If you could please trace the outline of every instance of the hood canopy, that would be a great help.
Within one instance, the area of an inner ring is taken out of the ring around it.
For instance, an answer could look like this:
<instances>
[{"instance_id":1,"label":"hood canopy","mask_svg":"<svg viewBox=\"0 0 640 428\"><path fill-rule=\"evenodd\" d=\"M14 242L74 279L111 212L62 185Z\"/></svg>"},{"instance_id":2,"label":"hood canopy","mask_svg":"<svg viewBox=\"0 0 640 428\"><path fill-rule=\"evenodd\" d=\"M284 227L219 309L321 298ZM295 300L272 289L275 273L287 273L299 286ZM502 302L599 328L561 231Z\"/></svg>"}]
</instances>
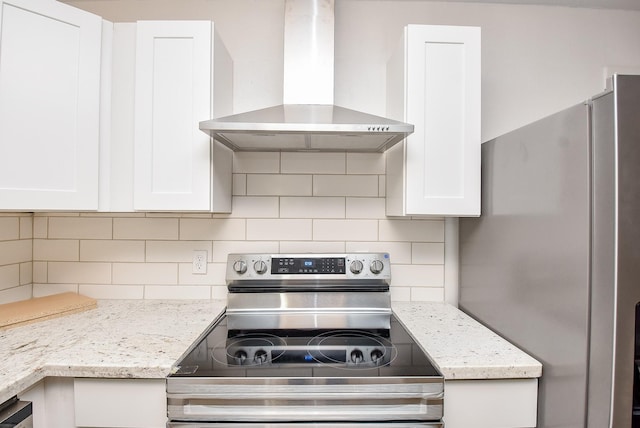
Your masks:
<instances>
[{"instance_id":1,"label":"hood canopy","mask_svg":"<svg viewBox=\"0 0 640 428\"><path fill-rule=\"evenodd\" d=\"M333 105L334 29L334 0L285 0L284 92L282 105L200 122L200 129L208 133L214 138L234 150L241 151L328 151L383 152L413 132L413 125Z\"/></svg>"}]
</instances>

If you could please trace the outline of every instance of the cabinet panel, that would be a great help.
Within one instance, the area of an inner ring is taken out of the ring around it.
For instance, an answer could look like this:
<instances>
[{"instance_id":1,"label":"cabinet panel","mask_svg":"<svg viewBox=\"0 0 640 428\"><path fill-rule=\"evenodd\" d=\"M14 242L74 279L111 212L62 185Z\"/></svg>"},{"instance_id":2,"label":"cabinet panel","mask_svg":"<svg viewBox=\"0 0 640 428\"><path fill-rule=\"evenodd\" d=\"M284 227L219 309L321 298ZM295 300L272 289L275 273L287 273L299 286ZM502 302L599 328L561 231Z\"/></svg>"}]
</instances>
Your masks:
<instances>
[{"instance_id":1,"label":"cabinet panel","mask_svg":"<svg viewBox=\"0 0 640 428\"><path fill-rule=\"evenodd\" d=\"M104 427L125 428L142 427L146 428L157 427L165 427L166 421L166 391L164 379L87 379L74 379L75 415L75 425L85 427Z\"/></svg>"},{"instance_id":2,"label":"cabinet panel","mask_svg":"<svg viewBox=\"0 0 640 428\"><path fill-rule=\"evenodd\" d=\"M387 156L387 176L388 180L387 215L425 215L470 216L479 215L480 203L480 29L476 27L463 27L408 25L405 30L403 42L397 53L393 56L388 68L390 78L396 80L389 85L389 114L415 125L415 132L400 145L391 149Z\"/></svg>"},{"instance_id":3,"label":"cabinet panel","mask_svg":"<svg viewBox=\"0 0 640 428\"><path fill-rule=\"evenodd\" d=\"M195 210L210 211L220 195L212 193L212 145L210 137L199 130L199 122L212 117L214 94L213 90L214 66L213 56L225 55L219 44L214 44L214 23L202 21L140 21L137 25L136 58L134 188L134 209L139 210Z\"/></svg>"},{"instance_id":4,"label":"cabinet panel","mask_svg":"<svg viewBox=\"0 0 640 428\"><path fill-rule=\"evenodd\" d=\"M58 2L25 0L0 0L0 209L23 210L57 209L96 210L98 201L98 168L102 18Z\"/></svg>"},{"instance_id":5,"label":"cabinet panel","mask_svg":"<svg viewBox=\"0 0 640 428\"><path fill-rule=\"evenodd\" d=\"M528 379L457 380L445 381L444 421L447 428L520 428L537 426L537 399L538 381L535 377Z\"/></svg>"}]
</instances>

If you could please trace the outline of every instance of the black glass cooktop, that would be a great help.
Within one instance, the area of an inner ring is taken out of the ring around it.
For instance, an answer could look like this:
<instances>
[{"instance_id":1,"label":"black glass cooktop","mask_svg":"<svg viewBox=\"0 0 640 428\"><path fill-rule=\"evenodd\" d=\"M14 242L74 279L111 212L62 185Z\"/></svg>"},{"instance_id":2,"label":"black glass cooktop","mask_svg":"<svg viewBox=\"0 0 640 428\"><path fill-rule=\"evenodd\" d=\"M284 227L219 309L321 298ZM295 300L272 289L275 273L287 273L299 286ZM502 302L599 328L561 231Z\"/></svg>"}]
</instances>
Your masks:
<instances>
[{"instance_id":1,"label":"black glass cooktop","mask_svg":"<svg viewBox=\"0 0 640 428\"><path fill-rule=\"evenodd\" d=\"M230 331L227 327L226 316L222 317L184 358L178 363L176 371L170 377L358 377L430 377L441 376L428 357L392 314L390 330L280 330L258 331Z\"/></svg>"}]
</instances>

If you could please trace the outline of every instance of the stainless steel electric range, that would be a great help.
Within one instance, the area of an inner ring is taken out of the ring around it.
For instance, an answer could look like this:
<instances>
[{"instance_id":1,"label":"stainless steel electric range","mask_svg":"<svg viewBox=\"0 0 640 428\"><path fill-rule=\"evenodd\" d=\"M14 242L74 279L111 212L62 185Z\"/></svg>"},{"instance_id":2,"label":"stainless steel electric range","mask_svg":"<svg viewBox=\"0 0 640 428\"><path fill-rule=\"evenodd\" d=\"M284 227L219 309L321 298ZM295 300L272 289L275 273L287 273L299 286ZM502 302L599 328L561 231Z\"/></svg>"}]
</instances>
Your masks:
<instances>
[{"instance_id":1,"label":"stainless steel electric range","mask_svg":"<svg viewBox=\"0 0 640 428\"><path fill-rule=\"evenodd\" d=\"M178 362L167 380L168 428L261 426L266 427L378 427L443 427L444 380L427 355L396 318L391 309L389 290L391 264L387 253L355 253L351 254L230 254L227 263L228 306Z\"/></svg>"}]
</instances>

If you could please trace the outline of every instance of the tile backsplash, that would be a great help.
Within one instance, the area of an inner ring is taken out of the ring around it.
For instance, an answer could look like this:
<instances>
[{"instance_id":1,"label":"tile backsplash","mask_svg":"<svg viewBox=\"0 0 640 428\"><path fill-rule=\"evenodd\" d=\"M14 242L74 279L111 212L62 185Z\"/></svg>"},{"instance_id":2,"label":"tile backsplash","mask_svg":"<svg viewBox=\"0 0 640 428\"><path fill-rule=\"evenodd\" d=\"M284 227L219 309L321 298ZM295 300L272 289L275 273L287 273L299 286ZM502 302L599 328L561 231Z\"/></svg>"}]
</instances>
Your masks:
<instances>
[{"instance_id":1,"label":"tile backsplash","mask_svg":"<svg viewBox=\"0 0 640 428\"><path fill-rule=\"evenodd\" d=\"M385 216L385 167L383 154L305 153L234 153L232 214L180 213L60 213L4 214L0 220L0 302L9 300L17 293L33 292L34 297L65 291L74 291L97 298L179 298L194 299L223 298L227 295L224 277L227 254L234 252L330 252L385 251L390 253L392 265L392 300L444 301L444 220L440 218L429 219L391 218ZM206 274L194 274L191 269L194 250L206 250L208 260Z\"/></svg>"},{"instance_id":2,"label":"tile backsplash","mask_svg":"<svg viewBox=\"0 0 640 428\"><path fill-rule=\"evenodd\" d=\"M32 214L0 213L0 303L21 300L31 297L32 293L32 241L33 219Z\"/></svg>"}]
</instances>

